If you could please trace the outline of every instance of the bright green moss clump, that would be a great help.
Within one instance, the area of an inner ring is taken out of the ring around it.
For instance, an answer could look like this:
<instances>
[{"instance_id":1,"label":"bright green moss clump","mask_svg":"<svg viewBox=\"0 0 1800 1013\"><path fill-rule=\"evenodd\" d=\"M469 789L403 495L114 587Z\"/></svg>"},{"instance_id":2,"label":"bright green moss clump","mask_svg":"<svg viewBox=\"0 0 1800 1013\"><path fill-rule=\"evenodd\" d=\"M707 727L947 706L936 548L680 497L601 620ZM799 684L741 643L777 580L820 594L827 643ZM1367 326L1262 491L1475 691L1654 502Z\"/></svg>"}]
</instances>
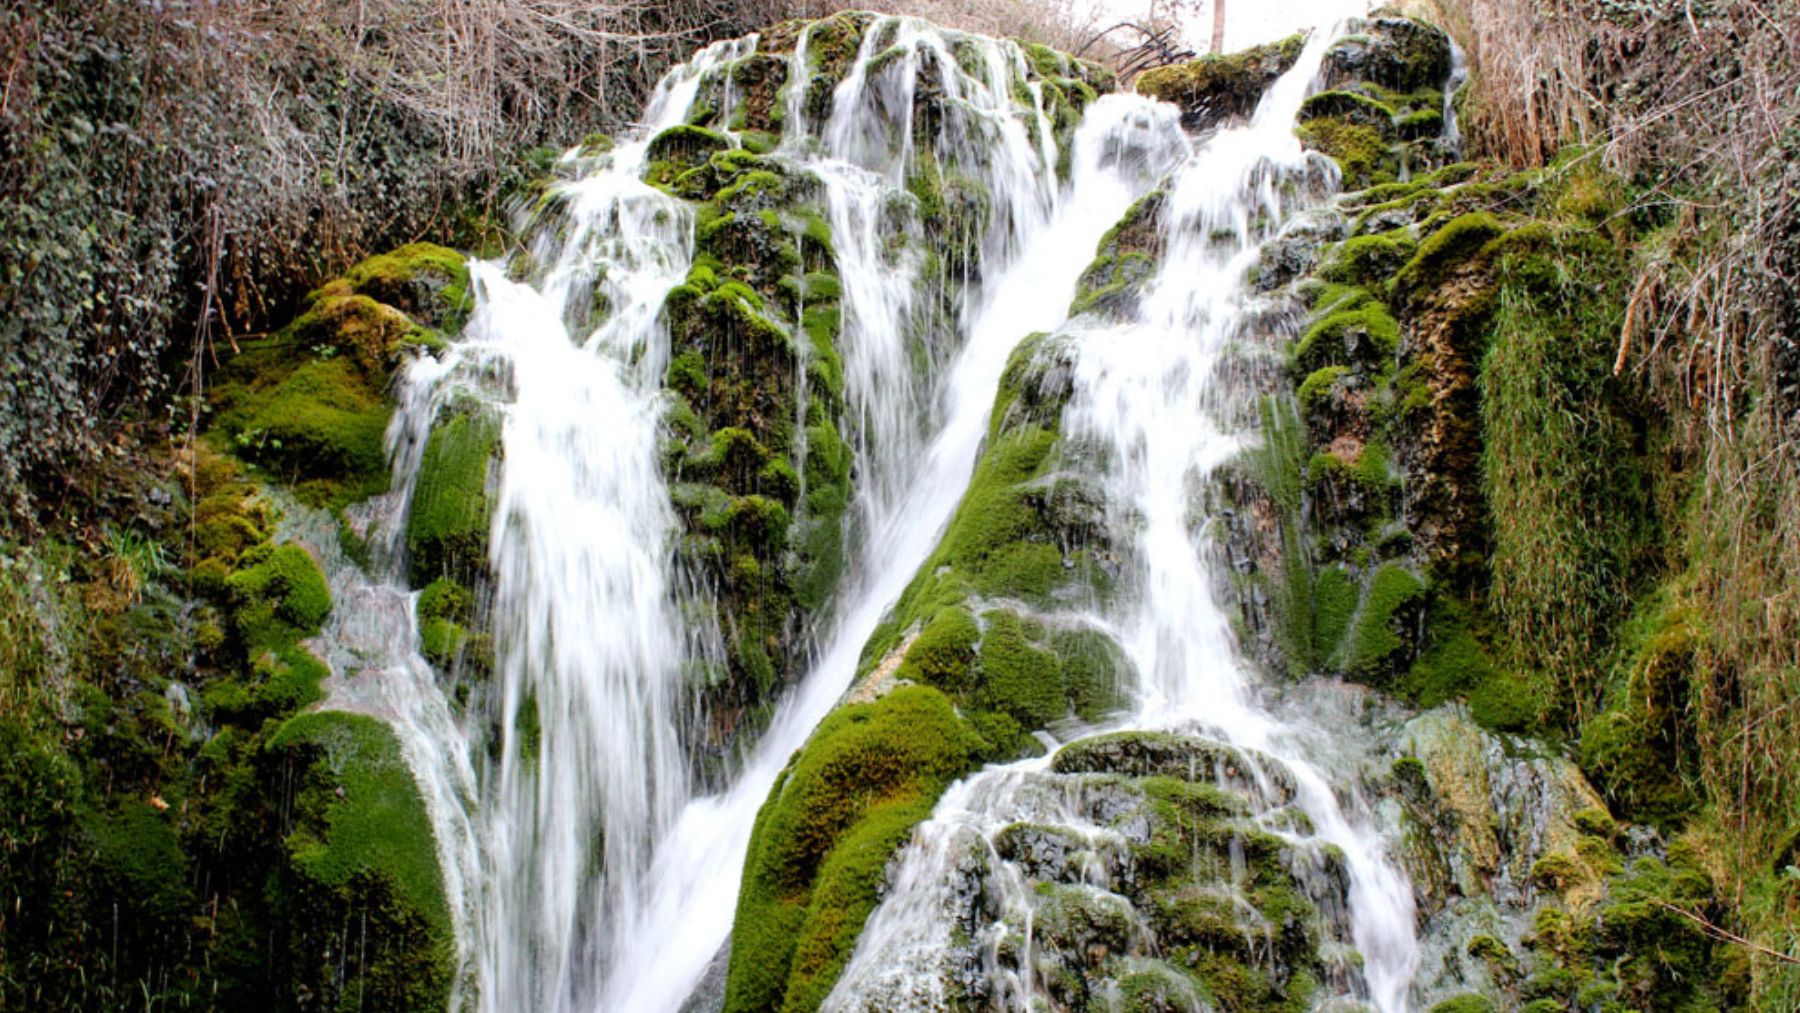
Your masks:
<instances>
[{"instance_id":1,"label":"bright green moss clump","mask_svg":"<svg viewBox=\"0 0 1800 1013\"><path fill-rule=\"evenodd\" d=\"M235 446L243 456L265 466L286 482L340 478L355 486L378 486L385 473L384 436L390 413L380 390L372 387L349 358L326 358L305 362L265 393L222 420L235 437Z\"/></svg>"},{"instance_id":2,"label":"bright green moss clump","mask_svg":"<svg viewBox=\"0 0 1800 1013\"><path fill-rule=\"evenodd\" d=\"M873 703L845 706L828 717L779 779L754 828L735 924L725 1010L815 1009L828 992L854 948L855 939L875 903L881 875L891 853L929 813L939 793L988 749L938 690L903 686Z\"/></svg>"},{"instance_id":3,"label":"bright green moss clump","mask_svg":"<svg viewBox=\"0 0 1800 1013\"><path fill-rule=\"evenodd\" d=\"M1408 649L1412 641L1406 626L1409 617L1423 602L1427 586L1404 566L1389 564L1378 570L1368 584L1362 604L1350 626L1348 638L1341 649L1341 666L1348 674L1363 680L1378 678L1390 670L1396 657Z\"/></svg>"},{"instance_id":4,"label":"bright green moss clump","mask_svg":"<svg viewBox=\"0 0 1800 1013\"><path fill-rule=\"evenodd\" d=\"M339 505L383 490L388 479L383 439L392 409L387 397L389 380L408 354L442 345L445 331L460 327L471 305L466 264L459 253L432 244L417 243L365 260L312 293L299 316L268 339L246 342L228 364L213 393L217 425L237 454L293 486L302 500L318 505Z\"/></svg>"},{"instance_id":5,"label":"bright green moss clump","mask_svg":"<svg viewBox=\"0 0 1800 1013\"><path fill-rule=\"evenodd\" d=\"M262 546L244 555L242 567L227 580L234 603L233 617L241 637L247 644L258 645L289 641L315 634L332 609L332 599L325 579L309 552L297 545Z\"/></svg>"},{"instance_id":6,"label":"bright green moss clump","mask_svg":"<svg viewBox=\"0 0 1800 1013\"><path fill-rule=\"evenodd\" d=\"M414 586L425 585L440 576L473 574L485 566L492 502L488 489L489 468L500 441L500 420L485 409L471 407L451 413L433 428L422 456L406 528L406 540Z\"/></svg>"},{"instance_id":7,"label":"bright green moss clump","mask_svg":"<svg viewBox=\"0 0 1800 1013\"><path fill-rule=\"evenodd\" d=\"M453 962L451 922L428 813L393 733L383 722L361 715L321 710L290 719L268 743L267 749L296 766L291 828L285 837L286 916L298 929L294 956L303 966L314 961L339 962L330 940L347 931L356 938L348 953L350 974L341 965L330 979L340 981L345 1005L413 1009L442 1006L447 1000ZM320 935L316 953L306 939Z\"/></svg>"},{"instance_id":8,"label":"bright green moss clump","mask_svg":"<svg viewBox=\"0 0 1800 1013\"><path fill-rule=\"evenodd\" d=\"M1417 252L1394 276L1389 287L1398 296L1430 290L1438 284L1451 269L1466 263L1487 244L1504 234L1505 228L1488 212L1472 212L1451 220L1419 244Z\"/></svg>"},{"instance_id":9,"label":"bright green moss clump","mask_svg":"<svg viewBox=\"0 0 1800 1013\"><path fill-rule=\"evenodd\" d=\"M1308 372L1333 364L1363 364L1378 368L1388 362L1398 348L1400 338L1399 325L1383 304L1367 300L1356 308L1340 310L1330 313L1309 327L1295 347L1294 360L1300 368Z\"/></svg>"}]
</instances>

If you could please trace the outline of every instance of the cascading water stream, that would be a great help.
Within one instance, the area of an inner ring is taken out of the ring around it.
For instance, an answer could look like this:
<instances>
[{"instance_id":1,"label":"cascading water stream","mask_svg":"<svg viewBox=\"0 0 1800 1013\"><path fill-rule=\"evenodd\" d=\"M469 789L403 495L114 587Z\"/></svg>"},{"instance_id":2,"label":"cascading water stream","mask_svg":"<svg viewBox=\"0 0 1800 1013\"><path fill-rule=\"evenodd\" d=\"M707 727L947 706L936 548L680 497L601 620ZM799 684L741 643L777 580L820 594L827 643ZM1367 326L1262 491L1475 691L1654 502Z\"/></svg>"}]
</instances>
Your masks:
<instances>
[{"instance_id":1,"label":"cascading water stream","mask_svg":"<svg viewBox=\"0 0 1800 1013\"><path fill-rule=\"evenodd\" d=\"M875 50L866 44L838 92L824 132L824 156L804 163L825 182L846 296L845 359L853 410L864 420L858 437L861 532L858 564L841 591L834 623L795 695L783 705L729 792L691 801L658 852L648 907L619 934L622 956L603 1009L675 1009L692 991L728 934L754 818L783 766L850 685L862 645L935 544L971 474L994 392L1009 351L1025 334L1061 323L1083 264L1065 251L1092 248L1105 230L1187 149L1173 110L1130 96L1108 96L1091 107L1074 138L1069 183L1054 187L1054 149L1031 144L1009 101L1005 75L1019 72L1017 47L987 41L986 81L962 81L956 99L971 115L959 132L968 164L985 167L983 182L1004 210L983 243L982 285L967 293L961 312L965 341L934 392L910 385L904 326L921 309L911 276L874 253L886 238L874 230L883 202L896 193L904 167L880 152L914 151L909 119L886 125L903 133L902 143L872 143L869 123L874 103L907 110L922 59L954 68L940 30L902 19L899 40L910 52L873 81L865 69ZM923 404L933 436L921 441L915 414L895 413L895 405Z\"/></svg>"},{"instance_id":2,"label":"cascading water stream","mask_svg":"<svg viewBox=\"0 0 1800 1013\"><path fill-rule=\"evenodd\" d=\"M1271 88L1249 125L1221 130L1175 175L1163 215L1165 254L1134 319L1121 324L1080 317L1063 331L1075 353L1074 394L1063 420L1066 439L1095 452L1102 465L1112 527L1129 550L1131 592L1122 608L1091 620L1113 632L1138 672L1137 707L1114 727L1194 729L1230 745L1273 756L1292 778L1293 803L1310 818L1315 838L1341 849L1348 872L1349 923L1369 998L1386 1013L1403 1010L1416 956L1410 886L1390 863L1365 807L1353 795L1341 801L1306 755L1320 730L1291 726L1259 702L1238 655L1217 594L1206 523L1195 523L1198 498L1208 474L1246 447L1233 425L1248 395L1227 382L1220 367L1254 324L1256 311L1243 280L1263 242L1304 203L1327 196L1317 180L1324 162L1303 152L1290 127L1331 38L1317 32L1296 65ZM1049 821L1074 829L1104 854L1108 830L1082 815L1078 792L1049 773L1047 759L984 770L952 788L903 854L890 888L826 1009L933 1009L944 1000L941 962L949 949L965 849L1017 821ZM1031 926L1035 902L1006 863L1000 863L1001 922L1023 930L1026 951L1016 972L989 971L993 1001L1022 1008L1042 993L1032 979Z\"/></svg>"}]
</instances>

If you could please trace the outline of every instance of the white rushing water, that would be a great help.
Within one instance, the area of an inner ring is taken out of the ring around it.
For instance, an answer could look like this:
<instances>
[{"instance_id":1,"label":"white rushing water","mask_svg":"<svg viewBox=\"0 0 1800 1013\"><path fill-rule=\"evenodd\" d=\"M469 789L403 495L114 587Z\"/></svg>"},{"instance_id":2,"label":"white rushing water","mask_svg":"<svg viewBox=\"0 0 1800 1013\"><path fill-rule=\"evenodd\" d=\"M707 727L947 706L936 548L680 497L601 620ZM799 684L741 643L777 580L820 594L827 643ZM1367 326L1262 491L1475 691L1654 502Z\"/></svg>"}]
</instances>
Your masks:
<instances>
[{"instance_id":1,"label":"white rushing water","mask_svg":"<svg viewBox=\"0 0 1800 1013\"><path fill-rule=\"evenodd\" d=\"M684 674L724 656L704 590L682 576L673 548L680 529L659 458L669 346L661 306L693 262L693 209L642 181L650 137L687 119L703 84L756 49L756 37L711 46L661 82L636 133L604 158L569 161L523 264L475 264L476 309L462 337L439 359L420 359L404 377L390 443L396 482L369 522L378 557L397 570L405 509L433 421L454 410L496 412L502 426L490 554L495 669L489 705L458 718L418 651L409 598L395 576L353 610L391 639L380 688L334 688L334 701L392 720L433 815L459 945L458 1008L554 1010L678 1010L728 937L752 823L779 771L850 685L863 644L930 552L967 486L1007 355L1029 333L1063 328L1079 351L1070 434L1105 448L1117 522L1131 530L1140 608L1091 618L1117 635L1143 679L1133 726L1191 725L1284 762L1320 838L1344 850L1351 874L1350 919L1371 996L1383 1010L1401 1010L1413 952L1410 897L1354 798L1341 803L1299 745L1311 731L1286 725L1258 705L1230 639L1192 503L1204 476L1243 447L1217 369L1250 313L1240 282L1258 244L1318 190L1289 185L1316 170L1291 135L1292 117L1316 70L1322 37L1274 88L1250 126L1221 131L1196 153L1170 106L1113 94L1090 105L1066 152L1059 151L1042 94L1016 44L960 37L909 19L883 19L870 29L822 118L808 119L804 88L788 88L779 157L817 180L842 286L845 435L856 452L850 562L829 611L813 619L804 675L719 794L695 795ZM847 1006L885 947L901 948L934 930L917 923L951 825L990 830L1041 792L1044 760L986 771L955 786L905 856L900 884L878 912L832 1003ZM1133 202L1172 172L1164 262L1136 320L1118 325L1064 318L1090 251ZM906 184L925 158L976 181L990 200L965 264L929 258ZM789 62L806 74L808 37L803 33ZM926 126L914 120L926 92L939 114ZM724 72L723 120L738 100Z\"/></svg>"},{"instance_id":2,"label":"white rushing water","mask_svg":"<svg viewBox=\"0 0 1800 1013\"><path fill-rule=\"evenodd\" d=\"M1245 278L1261 246L1294 212L1326 198L1334 170L1301 150L1290 125L1314 78L1329 36L1314 36L1295 67L1272 86L1251 122L1217 132L1174 176L1161 224L1166 251L1135 318L1123 324L1086 316L1064 328L1075 352L1074 391L1062 427L1071 442L1100 449L1112 527L1129 547L1131 592L1116 613L1094 618L1115 633L1139 676L1133 714L1107 727L1190 730L1274 757L1292 778L1295 804L1310 817L1317 839L1343 850L1349 877L1349 926L1362 963L1367 995L1383 1013L1402 1011L1417 955L1410 884L1389 860L1366 806L1354 796L1341 800L1308 755L1319 730L1291 726L1260 704L1220 603L1207 523L1196 516L1202 485L1217 467L1242 453L1246 435L1237 430L1249 392L1234 388L1222 367L1258 318ZM944 1001L942 962L948 954L967 848L1022 820L1069 827L1106 853L1108 830L1082 817L1078 793L1048 773L1046 758L985 770L952 787L903 854L890 891L862 936L851 963L825 1007L829 1009L935 1009ZM1027 949L1022 974L989 970L992 1001L1013 1009L1049 996L1031 981L1030 939L1034 899L1002 862L1000 920L1022 930Z\"/></svg>"}]
</instances>

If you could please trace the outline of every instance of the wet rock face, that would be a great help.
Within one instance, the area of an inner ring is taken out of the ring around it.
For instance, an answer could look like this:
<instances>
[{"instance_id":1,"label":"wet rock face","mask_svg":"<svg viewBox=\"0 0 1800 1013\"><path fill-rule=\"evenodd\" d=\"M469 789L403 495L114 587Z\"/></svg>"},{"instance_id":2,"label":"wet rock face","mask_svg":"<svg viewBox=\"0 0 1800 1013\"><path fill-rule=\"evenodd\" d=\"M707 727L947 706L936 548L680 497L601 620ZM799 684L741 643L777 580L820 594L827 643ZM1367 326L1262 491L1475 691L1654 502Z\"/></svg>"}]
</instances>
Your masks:
<instances>
[{"instance_id":1,"label":"wet rock face","mask_svg":"<svg viewBox=\"0 0 1800 1013\"><path fill-rule=\"evenodd\" d=\"M1440 1009L1498 1009L1523 1000L1529 1009L1565 1009L1570 1001L1602 1008L1726 1008L1713 962L1717 956L1698 927L1676 911L1704 904L1713 887L1687 841L1667 845L1649 828L1619 825L1573 762L1534 743L1477 727L1460 709L1441 708L1418 715L1397 729L1389 791L1400 807L1404 836L1398 853L1414 883L1421 923L1422 960L1412 993Z\"/></svg>"},{"instance_id":2,"label":"wet rock face","mask_svg":"<svg viewBox=\"0 0 1800 1013\"><path fill-rule=\"evenodd\" d=\"M1437 27L1406 17L1379 17L1352 25L1354 33L1328 50L1322 70L1328 87L1336 87L1347 82L1366 82L1392 91L1410 92L1425 88L1438 88L1449 75L1451 62L1447 38Z\"/></svg>"}]
</instances>

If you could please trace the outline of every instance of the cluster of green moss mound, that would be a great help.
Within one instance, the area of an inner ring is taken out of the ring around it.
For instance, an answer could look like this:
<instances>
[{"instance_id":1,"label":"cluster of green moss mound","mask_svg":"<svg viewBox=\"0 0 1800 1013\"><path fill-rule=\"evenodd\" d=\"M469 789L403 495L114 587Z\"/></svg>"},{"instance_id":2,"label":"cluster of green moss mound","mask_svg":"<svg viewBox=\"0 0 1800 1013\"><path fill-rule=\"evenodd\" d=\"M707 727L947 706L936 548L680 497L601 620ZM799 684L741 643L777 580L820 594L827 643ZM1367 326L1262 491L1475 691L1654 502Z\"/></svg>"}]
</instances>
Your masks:
<instances>
[{"instance_id":1,"label":"cluster of green moss mound","mask_svg":"<svg viewBox=\"0 0 1800 1013\"><path fill-rule=\"evenodd\" d=\"M272 336L244 342L212 389L213 428L230 440L234 451L316 504L338 505L384 489L387 475L383 440L392 408L385 394L394 369L412 349L439 346L446 332L458 328L470 305L466 267L460 253L419 242L365 261L308 295L302 314Z\"/></svg>"},{"instance_id":2,"label":"cluster of green moss mound","mask_svg":"<svg viewBox=\"0 0 1800 1013\"><path fill-rule=\"evenodd\" d=\"M1299 133L1303 143L1334 158L1349 189L1394 182L1407 173L1443 167L1453 153L1439 140L1443 130L1444 88L1450 72L1450 41L1439 29L1415 19L1394 15L1354 21L1351 34L1335 42L1325 55L1323 72L1328 88L1309 97L1301 107Z\"/></svg>"},{"instance_id":3,"label":"cluster of green moss mound","mask_svg":"<svg viewBox=\"0 0 1800 1013\"><path fill-rule=\"evenodd\" d=\"M279 869L279 913L292 929L287 955L302 975L340 984L331 997L336 1008L432 1008L446 1003L454 967L450 915L425 806L391 729L375 718L339 712L314 712L289 719L265 746L291 779L291 809L283 844L285 859Z\"/></svg>"}]
</instances>

